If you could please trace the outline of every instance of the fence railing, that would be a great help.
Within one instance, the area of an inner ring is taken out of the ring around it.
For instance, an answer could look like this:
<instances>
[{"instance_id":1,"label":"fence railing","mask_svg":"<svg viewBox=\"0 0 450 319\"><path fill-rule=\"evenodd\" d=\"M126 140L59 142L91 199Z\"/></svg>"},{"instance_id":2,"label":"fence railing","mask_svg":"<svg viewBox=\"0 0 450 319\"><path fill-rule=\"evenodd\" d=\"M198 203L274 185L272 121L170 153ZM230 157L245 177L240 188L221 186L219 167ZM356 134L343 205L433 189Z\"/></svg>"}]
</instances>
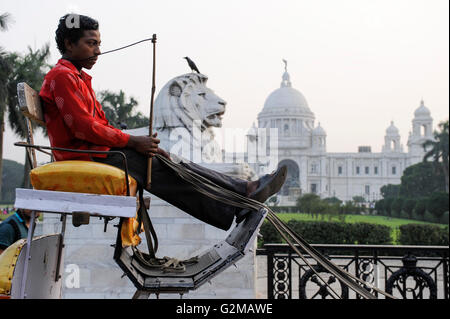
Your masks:
<instances>
[{"instance_id":1,"label":"fence railing","mask_svg":"<svg viewBox=\"0 0 450 319\"><path fill-rule=\"evenodd\" d=\"M449 246L399 246L377 245L331 245L315 244L314 247L336 264L361 279L401 299L449 299ZM289 299L298 298L303 299L334 298L328 287L317 276L313 270L286 244L268 244L256 251L257 255L264 255L267 259L267 299ZM342 299L355 299L360 297L320 266L316 264L314 260L305 254L309 263L315 267L316 272L323 278ZM379 298L385 298L382 294L373 293Z\"/></svg>"}]
</instances>

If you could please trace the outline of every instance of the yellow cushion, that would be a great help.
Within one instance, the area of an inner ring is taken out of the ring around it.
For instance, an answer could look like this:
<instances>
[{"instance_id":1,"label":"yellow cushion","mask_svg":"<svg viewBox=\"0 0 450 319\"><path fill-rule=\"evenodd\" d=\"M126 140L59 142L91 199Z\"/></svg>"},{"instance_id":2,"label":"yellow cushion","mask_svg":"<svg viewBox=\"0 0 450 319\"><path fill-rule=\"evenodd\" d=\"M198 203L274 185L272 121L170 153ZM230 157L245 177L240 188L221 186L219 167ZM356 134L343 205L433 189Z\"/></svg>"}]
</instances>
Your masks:
<instances>
[{"instance_id":1,"label":"yellow cushion","mask_svg":"<svg viewBox=\"0 0 450 319\"><path fill-rule=\"evenodd\" d=\"M119 195L126 196L125 172L119 168L106 164L90 161L80 161L75 160L71 161L63 161L53 162L33 169L30 173L31 183L34 189L84 193L111 195ZM129 175L128 177L130 189L130 196L136 196L137 183L135 179Z\"/></svg>"},{"instance_id":2,"label":"yellow cushion","mask_svg":"<svg viewBox=\"0 0 450 319\"><path fill-rule=\"evenodd\" d=\"M10 246L0 254L0 294L5 295L10 295L11 291L11 284L14 271L16 263L22 248L27 240L25 239L20 239Z\"/></svg>"},{"instance_id":3,"label":"yellow cushion","mask_svg":"<svg viewBox=\"0 0 450 319\"><path fill-rule=\"evenodd\" d=\"M126 196L125 172L119 168L106 164L89 161L60 161L47 164L31 170L30 175L31 182L34 189L85 193ZM123 247L132 246L136 246L142 241L138 234L142 231L142 227L138 233L138 223L136 218L126 218L122 224L121 235ZM136 180L129 175L130 196L136 196L137 184Z\"/></svg>"}]
</instances>

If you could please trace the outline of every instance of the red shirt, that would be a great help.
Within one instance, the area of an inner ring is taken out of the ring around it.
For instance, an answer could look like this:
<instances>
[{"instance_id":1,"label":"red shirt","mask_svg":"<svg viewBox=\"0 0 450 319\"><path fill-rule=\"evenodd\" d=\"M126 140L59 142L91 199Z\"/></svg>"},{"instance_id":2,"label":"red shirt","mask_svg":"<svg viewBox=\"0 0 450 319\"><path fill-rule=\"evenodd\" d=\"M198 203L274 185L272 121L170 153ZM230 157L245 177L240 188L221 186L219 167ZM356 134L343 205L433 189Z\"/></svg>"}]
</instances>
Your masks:
<instances>
[{"instance_id":1,"label":"red shirt","mask_svg":"<svg viewBox=\"0 0 450 319\"><path fill-rule=\"evenodd\" d=\"M53 69L49 71L45 77L41 90L39 94L43 101L44 115L51 146L71 149L107 151L112 147L125 147L129 139L129 135L110 125L100 104L96 99L95 94L91 86L92 77L83 71L79 71L70 61L61 58ZM106 154L88 154L57 151L53 150L53 154L56 161L67 160L91 160L91 156L106 157Z\"/></svg>"}]
</instances>

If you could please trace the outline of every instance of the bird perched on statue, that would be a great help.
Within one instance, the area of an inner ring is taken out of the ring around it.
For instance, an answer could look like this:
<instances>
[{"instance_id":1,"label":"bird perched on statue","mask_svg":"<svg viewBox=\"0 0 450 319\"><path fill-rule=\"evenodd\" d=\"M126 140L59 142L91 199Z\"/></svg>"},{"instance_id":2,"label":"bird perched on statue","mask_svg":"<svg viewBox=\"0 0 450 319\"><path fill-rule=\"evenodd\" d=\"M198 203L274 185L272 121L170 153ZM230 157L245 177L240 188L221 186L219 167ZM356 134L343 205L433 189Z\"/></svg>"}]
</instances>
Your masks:
<instances>
[{"instance_id":1,"label":"bird perched on statue","mask_svg":"<svg viewBox=\"0 0 450 319\"><path fill-rule=\"evenodd\" d=\"M189 67L190 67L192 72L195 71L198 73L200 73L200 72L195 64L190 58L186 56L186 57L183 58L186 59L188 63Z\"/></svg>"}]
</instances>

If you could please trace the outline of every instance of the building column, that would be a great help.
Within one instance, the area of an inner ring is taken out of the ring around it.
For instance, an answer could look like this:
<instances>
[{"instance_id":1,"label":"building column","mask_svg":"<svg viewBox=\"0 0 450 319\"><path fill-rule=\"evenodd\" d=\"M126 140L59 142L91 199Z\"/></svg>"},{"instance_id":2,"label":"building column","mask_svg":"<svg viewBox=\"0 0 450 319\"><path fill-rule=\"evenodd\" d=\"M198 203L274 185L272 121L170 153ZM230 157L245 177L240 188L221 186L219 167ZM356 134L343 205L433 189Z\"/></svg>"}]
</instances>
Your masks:
<instances>
[{"instance_id":1,"label":"building column","mask_svg":"<svg viewBox=\"0 0 450 319\"><path fill-rule=\"evenodd\" d=\"M300 163L297 164L299 164L300 172L299 181L300 179L300 185L302 193L303 194L308 192L309 188L307 176L308 175L307 158L306 156L301 156L300 159Z\"/></svg>"}]
</instances>

